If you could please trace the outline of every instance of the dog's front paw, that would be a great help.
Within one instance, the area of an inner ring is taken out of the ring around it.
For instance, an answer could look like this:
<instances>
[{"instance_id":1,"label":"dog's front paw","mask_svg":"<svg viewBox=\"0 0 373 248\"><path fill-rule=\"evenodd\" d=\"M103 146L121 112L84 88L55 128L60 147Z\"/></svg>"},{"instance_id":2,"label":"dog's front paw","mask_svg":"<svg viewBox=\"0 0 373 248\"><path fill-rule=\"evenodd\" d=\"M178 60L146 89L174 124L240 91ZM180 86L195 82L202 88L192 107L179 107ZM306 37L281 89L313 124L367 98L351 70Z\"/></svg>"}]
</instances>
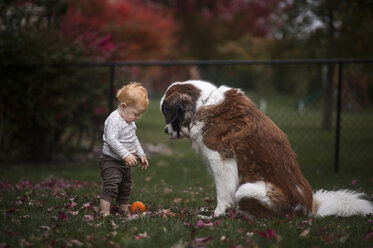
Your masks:
<instances>
[{"instance_id":1,"label":"dog's front paw","mask_svg":"<svg viewBox=\"0 0 373 248\"><path fill-rule=\"evenodd\" d=\"M204 219L211 219L214 217L212 216L200 215L196 215L199 217L197 218Z\"/></svg>"},{"instance_id":2,"label":"dog's front paw","mask_svg":"<svg viewBox=\"0 0 373 248\"><path fill-rule=\"evenodd\" d=\"M226 211L225 213L225 209L221 208L219 208L217 207L214 211L214 217L219 217L225 215Z\"/></svg>"}]
</instances>

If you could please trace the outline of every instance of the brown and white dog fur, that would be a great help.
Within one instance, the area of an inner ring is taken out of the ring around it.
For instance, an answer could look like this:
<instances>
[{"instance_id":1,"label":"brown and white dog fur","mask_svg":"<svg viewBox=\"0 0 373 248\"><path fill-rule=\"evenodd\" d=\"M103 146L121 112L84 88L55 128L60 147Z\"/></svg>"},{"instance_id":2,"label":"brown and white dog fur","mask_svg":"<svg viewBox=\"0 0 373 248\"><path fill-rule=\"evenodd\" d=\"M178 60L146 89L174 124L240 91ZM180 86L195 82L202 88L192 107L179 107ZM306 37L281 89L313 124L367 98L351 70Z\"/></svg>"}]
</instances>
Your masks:
<instances>
[{"instance_id":1,"label":"brown and white dog fur","mask_svg":"<svg viewBox=\"0 0 373 248\"><path fill-rule=\"evenodd\" d=\"M241 211L253 216L261 217L293 215L308 216L325 216L329 215L348 216L358 214L362 215L373 213L373 204L361 198L362 194L345 190L333 191L325 191L321 190L313 194L311 187L303 175L296 160L296 156L290 145L287 136L266 116L255 105L241 90L222 86L218 88L213 84L202 81L195 80L191 81L173 83L167 90L161 101L161 109L166 121L166 132L172 140L184 137L190 138L193 149L200 154L211 171L216 186L217 206L214 212L214 216L219 216L224 214L227 208L237 207Z\"/></svg>"}]
</instances>

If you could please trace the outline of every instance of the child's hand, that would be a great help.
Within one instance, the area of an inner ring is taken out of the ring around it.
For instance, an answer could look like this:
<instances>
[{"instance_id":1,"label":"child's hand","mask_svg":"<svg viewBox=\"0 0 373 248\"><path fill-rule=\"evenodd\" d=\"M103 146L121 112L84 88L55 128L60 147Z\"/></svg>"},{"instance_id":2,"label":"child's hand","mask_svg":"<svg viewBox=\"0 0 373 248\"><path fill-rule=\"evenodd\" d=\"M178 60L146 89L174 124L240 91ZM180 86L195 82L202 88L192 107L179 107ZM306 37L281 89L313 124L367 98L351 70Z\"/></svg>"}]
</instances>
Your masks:
<instances>
[{"instance_id":1,"label":"child's hand","mask_svg":"<svg viewBox=\"0 0 373 248\"><path fill-rule=\"evenodd\" d=\"M126 164L126 165L131 167L137 164L137 160L135 156L131 154L130 154L124 159Z\"/></svg>"},{"instance_id":2,"label":"child's hand","mask_svg":"<svg viewBox=\"0 0 373 248\"><path fill-rule=\"evenodd\" d=\"M146 156L142 156L138 159L140 159L142 165L139 167L142 169L147 169L149 165L149 164L147 160Z\"/></svg>"}]
</instances>

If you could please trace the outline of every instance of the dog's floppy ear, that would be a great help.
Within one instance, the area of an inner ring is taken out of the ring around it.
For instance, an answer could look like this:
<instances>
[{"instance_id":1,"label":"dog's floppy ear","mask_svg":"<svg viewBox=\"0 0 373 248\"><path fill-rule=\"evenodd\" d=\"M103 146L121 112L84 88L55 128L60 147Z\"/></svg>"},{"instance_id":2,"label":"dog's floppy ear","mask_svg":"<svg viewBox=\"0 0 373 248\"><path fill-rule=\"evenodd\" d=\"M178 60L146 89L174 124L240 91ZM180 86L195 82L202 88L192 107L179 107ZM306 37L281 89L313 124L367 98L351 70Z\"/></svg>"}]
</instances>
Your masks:
<instances>
[{"instance_id":1,"label":"dog's floppy ear","mask_svg":"<svg viewBox=\"0 0 373 248\"><path fill-rule=\"evenodd\" d=\"M179 102L172 105L171 105L166 101L165 100L162 104L162 111L165 118L166 124L172 123L173 122L178 118L179 120L183 120L184 118L184 109L183 105Z\"/></svg>"},{"instance_id":2,"label":"dog's floppy ear","mask_svg":"<svg viewBox=\"0 0 373 248\"><path fill-rule=\"evenodd\" d=\"M174 112L176 112L176 115L178 119L182 121L183 119L184 121L184 115L185 113L183 105L180 103L179 103L175 105L174 108Z\"/></svg>"}]
</instances>

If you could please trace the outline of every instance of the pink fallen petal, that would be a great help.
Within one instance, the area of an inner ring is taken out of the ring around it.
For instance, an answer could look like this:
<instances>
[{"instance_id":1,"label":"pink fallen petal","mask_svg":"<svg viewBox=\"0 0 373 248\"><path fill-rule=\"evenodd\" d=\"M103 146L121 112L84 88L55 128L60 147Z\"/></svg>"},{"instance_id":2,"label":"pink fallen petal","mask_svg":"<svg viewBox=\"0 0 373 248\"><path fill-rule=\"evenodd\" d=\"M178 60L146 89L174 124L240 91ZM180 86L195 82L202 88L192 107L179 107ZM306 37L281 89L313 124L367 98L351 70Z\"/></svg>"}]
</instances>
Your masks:
<instances>
[{"instance_id":1,"label":"pink fallen petal","mask_svg":"<svg viewBox=\"0 0 373 248\"><path fill-rule=\"evenodd\" d=\"M364 238L366 240L371 240L369 239L373 238L373 232L369 232Z\"/></svg>"},{"instance_id":2,"label":"pink fallen petal","mask_svg":"<svg viewBox=\"0 0 373 248\"><path fill-rule=\"evenodd\" d=\"M185 222L184 221L183 225L188 227L192 227L192 224Z\"/></svg>"},{"instance_id":3,"label":"pink fallen petal","mask_svg":"<svg viewBox=\"0 0 373 248\"><path fill-rule=\"evenodd\" d=\"M269 239L275 239L277 235L275 231L276 230L270 229L267 230L267 235Z\"/></svg>"},{"instance_id":4,"label":"pink fallen petal","mask_svg":"<svg viewBox=\"0 0 373 248\"><path fill-rule=\"evenodd\" d=\"M92 203L88 202L82 205L84 208L88 208L92 205L90 204Z\"/></svg>"},{"instance_id":5,"label":"pink fallen petal","mask_svg":"<svg viewBox=\"0 0 373 248\"><path fill-rule=\"evenodd\" d=\"M198 220L196 224L196 227L199 228L204 228L205 227L205 223L201 220Z\"/></svg>"},{"instance_id":6,"label":"pink fallen petal","mask_svg":"<svg viewBox=\"0 0 373 248\"><path fill-rule=\"evenodd\" d=\"M134 240L141 240L139 239L150 237L150 235L146 232L142 233L138 234L140 235L136 235L134 236Z\"/></svg>"},{"instance_id":7,"label":"pink fallen petal","mask_svg":"<svg viewBox=\"0 0 373 248\"><path fill-rule=\"evenodd\" d=\"M313 219L311 218L307 220L301 222L302 225L307 225L311 226L312 224Z\"/></svg>"},{"instance_id":8,"label":"pink fallen petal","mask_svg":"<svg viewBox=\"0 0 373 248\"><path fill-rule=\"evenodd\" d=\"M113 221L111 221L111 222L113 229L117 229L119 226Z\"/></svg>"},{"instance_id":9,"label":"pink fallen petal","mask_svg":"<svg viewBox=\"0 0 373 248\"><path fill-rule=\"evenodd\" d=\"M213 223L214 227L215 226L221 223L222 222L223 222L222 218L221 220L219 220Z\"/></svg>"},{"instance_id":10,"label":"pink fallen petal","mask_svg":"<svg viewBox=\"0 0 373 248\"><path fill-rule=\"evenodd\" d=\"M230 209L229 208L229 213L232 219L234 219L236 216L236 212L234 210Z\"/></svg>"},{"instance_id":11,"label":"pink fallen petal","mask_svg":"<svg viewBox=\"0 0 373 248\"><path fill-rule=\"evenodd\" d=\"M275 230L272 229L268 229L267 232L263 231L257 231L258 234L263 237L269 239L275 239L277 235L276 234Z\"/></svg>"},{"instance_id":12,"label":"pink fallen petal","mask_svg":"<svg viewBox=\"0 0 373 248\"><path fill-rule=\"evenodd\" d=\"M93 221L94 219L95 218L91 215L85 215L84 218L86 222Z\"/></svg>"},{"instance_id":13,"label":"pink fallen petal","mask_svg":"<svg viewBox=\"0 0 373 248\"><path fill-rule=\"evenodd\" d=\"M16 188L19 189L32 189L34 187L31 181L29 180L24 180L26 181L21 181L16 184Z\"/></svg>"},{"instance_id":14,"label":"pink fallen petal","mask_svg":"<svg viewBox=\"0 0 373 248\"><path fill-rule=\"evenodd\" d=\"M357 184L358 182L357 178L356 180L355 178L353 181L352 179L351 185L353 186Z\"/></svg>"},{"instance_id":15,"label":"pink fallen petal","mask_svg":"<svg viewBox=\"0 0 373 248\"><path fill-rule=\"evenodd\" d=\"M209 220L208 220L206 224L205 222L205 226L212 226L215 224L213 223Z\"/></svg>"},{"instance_id":16,"label":"pink fallen petal","mask_svg":"<svg viewBox=\"0 0 373 248\"><path fill-rule=\"evenodd\" d=\"M79 211L69 211L69 214L73 216L75 216L79 214Z\"/></svg>"},{"instance_id":17,"label":"pink fallen petal","mask_svg":"<svg viewBox=\"0 0 373 248\"><path fill-rule=\"evenodd\" d=\"M257 235L258 234L261 236L266 238L267 236L267 234L263 231L257 231Z\"/></svg>"},{"instance_id":18,"label":"pink fallen petal","mask_svg":"<svg viewBox=\"0 0 373 248\"><path fill-rule=\"evenodd\" d=\"M197 245L197 246L206 244L209 241L214 239L216 237L212 235L212 236L203 237L201 238L196 238L195 240L191 241Z\"/></svg>"},{"instance_id":19,"label":"pink fallen petal","mask_svg":"<svg viewBox=\"0 0 373 248\"><path fill-rule=\"evenodd\" d=\"M61 211L58 211L58 219L63 220L67 220L68 219L68 215L65 213Z\"/></svg>"}]
</instances>

